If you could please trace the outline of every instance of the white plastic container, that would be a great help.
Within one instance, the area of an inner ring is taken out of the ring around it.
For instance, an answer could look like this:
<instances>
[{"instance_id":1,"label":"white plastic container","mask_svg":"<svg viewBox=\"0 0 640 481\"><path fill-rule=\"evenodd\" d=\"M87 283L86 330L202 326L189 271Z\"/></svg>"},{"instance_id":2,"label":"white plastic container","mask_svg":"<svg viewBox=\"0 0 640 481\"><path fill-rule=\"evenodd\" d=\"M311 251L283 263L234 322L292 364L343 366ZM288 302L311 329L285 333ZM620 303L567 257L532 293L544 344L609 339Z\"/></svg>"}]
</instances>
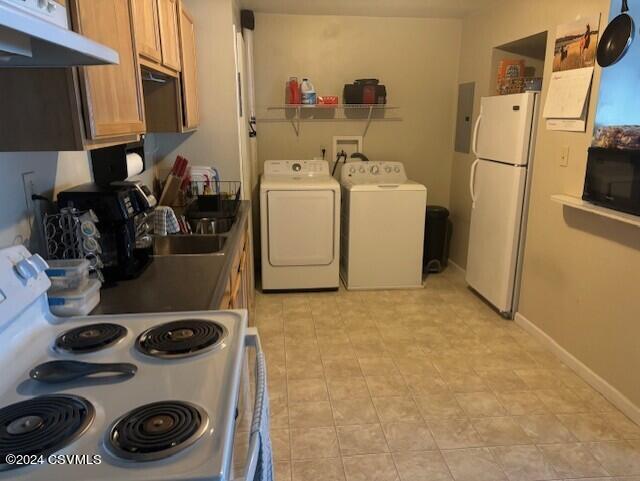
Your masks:
<instances>
[{"instance_id":1,"label":"white plastic container","mask_svg":"<svg viewBox=\"0 0 640 481\"><path fill-rule=\"evenodd\" d=\"M303 80L300 88L301 90L301 103L305 105L315 105L317 98L315 89L312 83L307 78L303 78Z\"/></svg>"},{"instance_id":2,"label":"white plastic container","mask_svg":"<svg viewBox=\"0 0 640 481\"><path fill-rule=\"evenodd\" d=\"M87 259L74 259L72 260L51 260L47 261L49 268L46 272L52 284L51 289L53 291L68 289L78 289L88 280L90 263Z\"/></svg>"},{"instance_id":3,"label":"white plastic container","mask_svg":"<svg viewBox=\"0 0 640 481\"><path fill-rule=\"evenodd\" d=\"M70 290L50 291L48 294L48 300L50 309L53 314L60 317L86 316L97 306L100 301L100 294L101 282L96 279L91 279L78 289Z\"/></svg>"}]
</instances>

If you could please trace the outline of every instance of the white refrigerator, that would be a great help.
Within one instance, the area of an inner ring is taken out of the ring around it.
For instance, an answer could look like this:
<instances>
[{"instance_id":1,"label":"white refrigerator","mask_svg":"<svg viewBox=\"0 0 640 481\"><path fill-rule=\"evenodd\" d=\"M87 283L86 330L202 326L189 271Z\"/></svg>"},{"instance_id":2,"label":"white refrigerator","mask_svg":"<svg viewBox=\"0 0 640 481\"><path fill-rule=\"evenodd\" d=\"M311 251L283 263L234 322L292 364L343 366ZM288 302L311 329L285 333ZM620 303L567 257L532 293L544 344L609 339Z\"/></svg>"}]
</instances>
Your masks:
<instances>
[{"instance_id":1,"label":"white refrigerator","mask_svg":"<svg viewBox=\"0 0 640 481\"><path fill-rule=\"evenodd\" d=\"M482 98L480 114L476 122L472 144L476 159L472 164L470 176L470 189L472 205L466 279L468 285L495 307L504 317L513 318L517 307L525 237L526 219L539 97L537 92Z\"/></svg>"}]
</instances>

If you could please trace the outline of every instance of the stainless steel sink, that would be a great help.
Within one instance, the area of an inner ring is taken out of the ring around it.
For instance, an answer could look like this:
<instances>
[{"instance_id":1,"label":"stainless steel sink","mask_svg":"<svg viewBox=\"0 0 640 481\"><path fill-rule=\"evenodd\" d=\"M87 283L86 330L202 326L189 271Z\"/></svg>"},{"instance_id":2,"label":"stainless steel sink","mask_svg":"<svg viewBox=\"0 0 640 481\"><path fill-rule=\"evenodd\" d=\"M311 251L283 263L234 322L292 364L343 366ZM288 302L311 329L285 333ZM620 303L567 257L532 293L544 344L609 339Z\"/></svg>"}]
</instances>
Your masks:
<instances>
[{"instance_id":1,"label":"stainless steel sink","mask_svg":"<svg viewBox=\"0 0 640 481\"><path fill-rule=\"evenodd\" d=\"M201 255L222 254L227 238L222 236L214 235L171 235L169 236L155 236L153 243L153 255L158 256L193 255Z\"/></svg>"}]
</instances>

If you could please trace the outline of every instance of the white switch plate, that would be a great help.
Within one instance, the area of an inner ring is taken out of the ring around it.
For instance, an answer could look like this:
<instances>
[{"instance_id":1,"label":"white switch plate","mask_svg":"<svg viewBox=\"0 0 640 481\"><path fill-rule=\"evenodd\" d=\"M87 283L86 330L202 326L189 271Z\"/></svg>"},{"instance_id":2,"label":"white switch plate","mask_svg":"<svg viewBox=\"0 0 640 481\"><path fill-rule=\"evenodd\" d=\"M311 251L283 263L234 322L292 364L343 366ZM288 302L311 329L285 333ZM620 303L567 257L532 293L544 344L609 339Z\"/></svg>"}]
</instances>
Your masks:
<instances>
[{"instance_id":1,"label":"white switch plate","mask_svg":"<svg viewBox=\"0 0 640 481\"><path fill-rule=\"evenodd\" d=\"M569 146L563 146L561 149L559 159L559 165L562 167L567 167L569 162L570 149Z\"/></svg>"}]
</instances>

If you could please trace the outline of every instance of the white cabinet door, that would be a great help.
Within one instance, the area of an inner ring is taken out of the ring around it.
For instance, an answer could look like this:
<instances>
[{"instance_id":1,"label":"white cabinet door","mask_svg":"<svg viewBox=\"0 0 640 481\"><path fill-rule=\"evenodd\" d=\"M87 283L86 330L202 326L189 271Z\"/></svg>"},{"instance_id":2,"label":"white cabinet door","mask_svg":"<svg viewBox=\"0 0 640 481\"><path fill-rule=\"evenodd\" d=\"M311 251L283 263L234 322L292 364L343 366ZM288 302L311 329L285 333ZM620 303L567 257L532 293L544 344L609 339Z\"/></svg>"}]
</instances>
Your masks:
<instances>
[{"instance_id":1,"label":"white cabinet door","mask_svg":"<svg viewBox=\"0 0 640 481\"><path fill-rule=\"evenodd\" d=\"M301 266L328 265L332 263L336 254L334 250L335 214L335 192L330 190L319 190L317 191L269 191L267 195L268 209L268 229L269 263L274 266Z\"/></svg>"},{"instance_id":2,"label":"white cabinet door","mask_svg":"<svg viewBox=\"0 0 640 481\"><path fill-rule=\"evenodd\" d=\"M529 93L489 97L482 98L480 115L477 121L473 144L475 154L478 158L497 161L515 165L526 165L528 161L534 109L537 94Z\"/></svg>"},{"instance_id":3,"label":"white cabinet door","mask_svg":"<svg viewBox=\"0 0 640 481\"><path fill-rule=\"evenodd\" d=\"M526 168L507 165L495 162L481 160L478 164L475 174L474 188L475 200L472 210L466 277L467 283L502 312L510 312L512 305L520 237L526 176Z\"/></svg>"}]
</instances>

